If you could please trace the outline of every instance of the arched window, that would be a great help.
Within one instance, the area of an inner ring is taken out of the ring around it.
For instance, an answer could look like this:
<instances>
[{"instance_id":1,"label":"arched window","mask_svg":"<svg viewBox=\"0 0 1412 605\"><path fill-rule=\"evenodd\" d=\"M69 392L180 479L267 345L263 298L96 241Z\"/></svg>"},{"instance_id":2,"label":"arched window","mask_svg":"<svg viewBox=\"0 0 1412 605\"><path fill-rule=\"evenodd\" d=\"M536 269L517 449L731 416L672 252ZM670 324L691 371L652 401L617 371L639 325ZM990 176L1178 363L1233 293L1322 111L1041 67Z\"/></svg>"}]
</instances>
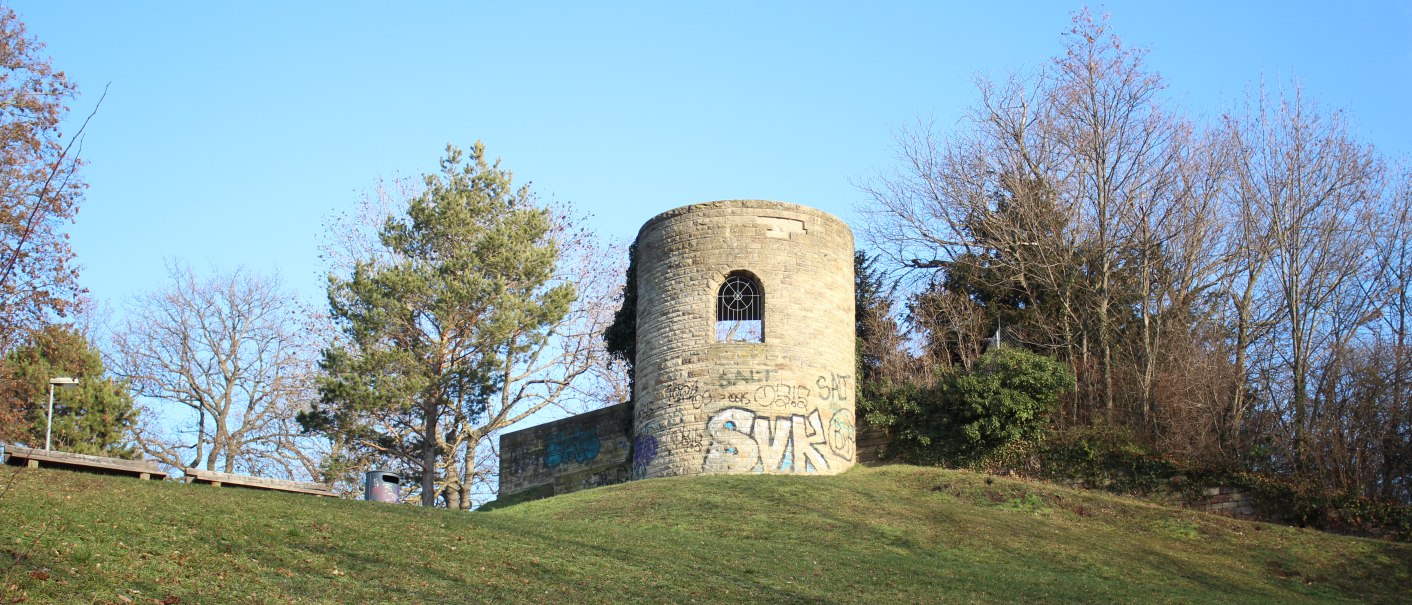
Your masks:
<instances>
[{"instance_id":1,"label":"arched window","mask_svg":"<svg viewBox=\"0 0 1412 605\"><path fill-rule=\"evenodd\" d=\"M764 293L759 281L754 275L744 271L736 271L729 274L719 289L716 304L716 339L721 342L763 342Z\"/></svg>"}]
</instances>

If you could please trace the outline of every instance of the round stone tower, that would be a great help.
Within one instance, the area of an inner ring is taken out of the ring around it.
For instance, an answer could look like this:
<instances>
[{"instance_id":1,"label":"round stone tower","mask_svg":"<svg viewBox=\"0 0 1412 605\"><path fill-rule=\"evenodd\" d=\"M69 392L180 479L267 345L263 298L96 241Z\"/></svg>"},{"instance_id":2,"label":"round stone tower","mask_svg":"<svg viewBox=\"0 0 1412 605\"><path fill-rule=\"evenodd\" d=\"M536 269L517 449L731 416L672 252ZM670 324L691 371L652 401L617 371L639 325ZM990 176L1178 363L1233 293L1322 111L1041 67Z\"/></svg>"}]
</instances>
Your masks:
<instances>
[{"instance_id":1,"label":"round stone tower","mask_svg":"<svg viewBox=\"0 0 1412 605\"><path fill-rule=\"evenodd\" d=\"M685 206L658 215L642 226L636 241L637 307L633 473L635 478L712 473L840 473L853 465L855 447L854 373L855 369L853 235L845 223L830 214L799 205L768 201L728 200Z\"/></svg>"}]
</instances>

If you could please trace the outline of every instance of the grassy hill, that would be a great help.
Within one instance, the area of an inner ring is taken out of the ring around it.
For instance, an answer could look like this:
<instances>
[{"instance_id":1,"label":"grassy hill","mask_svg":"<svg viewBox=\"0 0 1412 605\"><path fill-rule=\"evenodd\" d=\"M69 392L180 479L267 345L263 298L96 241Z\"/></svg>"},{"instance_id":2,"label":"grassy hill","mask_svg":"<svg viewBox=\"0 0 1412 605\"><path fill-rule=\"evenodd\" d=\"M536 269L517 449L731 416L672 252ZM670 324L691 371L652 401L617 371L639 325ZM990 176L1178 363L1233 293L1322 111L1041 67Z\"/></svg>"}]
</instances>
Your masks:
<instances>
[{"instance_id":1,"label":"grassy hill","mask_svg":"<svg viewBox=\"0 0 1412 605\"><path fill-rule=\"evenodd\" d=\"M899 466L857 470L835 478L738 476L654 480L596 489L479 514L43 470L21 471L0 506L0 603L435 603L502 602L585 603L735 602L900 603L939 602L1406 602L1412 593L1412 546L1227 519L1052 485L986 478L972 473ZM13 471L1 471L0 491Z\"/></svg>"}]
</instances>

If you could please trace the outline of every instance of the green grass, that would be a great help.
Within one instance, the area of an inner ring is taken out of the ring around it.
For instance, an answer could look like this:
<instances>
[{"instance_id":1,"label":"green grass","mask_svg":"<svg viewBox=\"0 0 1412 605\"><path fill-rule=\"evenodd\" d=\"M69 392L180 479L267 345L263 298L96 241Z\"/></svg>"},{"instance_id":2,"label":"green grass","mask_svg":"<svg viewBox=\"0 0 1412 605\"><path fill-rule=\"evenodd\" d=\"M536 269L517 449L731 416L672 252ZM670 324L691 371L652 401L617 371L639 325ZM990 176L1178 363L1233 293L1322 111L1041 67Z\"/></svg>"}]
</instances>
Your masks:
<instances>
[{"instance_id":1,"label":"green grass","mask_svg":"<svg viewBox=\"0 0 1412 605\"><path fill-rule=\"evenodd\" d=\"M1228 519L1047 484L994 479L966 472L898 466L856 470L834 478L734 476L667 479L638 482L520 504L487 513L469 513L43 470L22 471L0 505L0 603L284 603L663 603L1183 602L1198 603L1405 602L1412 593L1412 546Z\"/></svg>"}]
</instances>

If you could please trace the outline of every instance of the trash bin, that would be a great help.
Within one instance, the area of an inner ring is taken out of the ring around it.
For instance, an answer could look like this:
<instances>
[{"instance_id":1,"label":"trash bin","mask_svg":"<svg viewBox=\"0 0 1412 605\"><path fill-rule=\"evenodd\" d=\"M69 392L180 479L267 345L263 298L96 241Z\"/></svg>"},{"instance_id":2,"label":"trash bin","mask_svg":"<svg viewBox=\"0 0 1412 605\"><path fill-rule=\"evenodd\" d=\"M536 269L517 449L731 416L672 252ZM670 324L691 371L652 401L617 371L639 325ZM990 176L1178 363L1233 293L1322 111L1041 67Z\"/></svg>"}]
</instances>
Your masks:
<instances>
[{"instance_id":1,"label":"trash bin","mask_svg":"<svg viewBox=\"0 0 1412 605\"><path fill-rule=\"evenodd\" d=\"M376 469L365 472L365 500L370 501L398 503L400 494L400 476L393 472L380 469Z\"/></svg>"}]
</instances>

